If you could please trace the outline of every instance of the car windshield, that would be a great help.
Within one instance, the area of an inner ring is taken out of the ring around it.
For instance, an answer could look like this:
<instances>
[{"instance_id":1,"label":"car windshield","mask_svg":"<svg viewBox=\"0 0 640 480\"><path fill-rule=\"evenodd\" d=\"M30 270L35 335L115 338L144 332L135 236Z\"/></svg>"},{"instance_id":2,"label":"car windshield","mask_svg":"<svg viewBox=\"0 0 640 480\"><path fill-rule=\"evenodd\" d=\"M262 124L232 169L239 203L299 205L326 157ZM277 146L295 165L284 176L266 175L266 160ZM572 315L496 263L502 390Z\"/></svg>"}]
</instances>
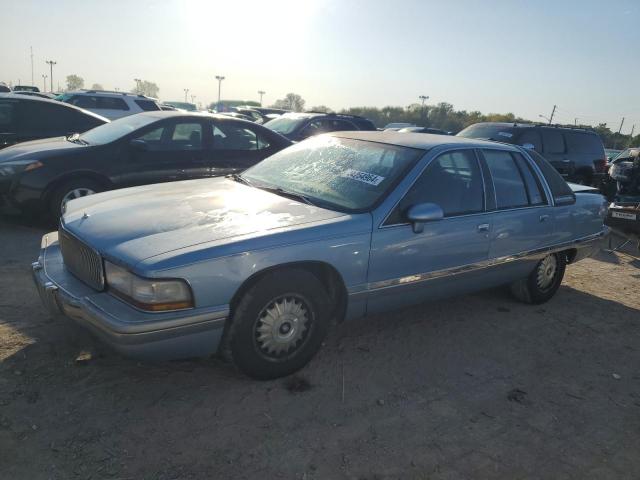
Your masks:
<instances>
[{"instance_id":1,"label":"car windshield","mask_svg":"<svg viewBox=\"0 0 640 480\"><path fill-rule=\"evenodd\" d=\"M459 132L457 136L476 139L486 139L504 142L509 142L509 140L513 138L513 130L509 126L490 124L476 124L468 127Z\"/></svg>"},{"instance_id":2,"label":"car windshield","mask_svg":"<svg viewBox=\"0 0 640 480\"><path fill-rule=\"evenodd\" d=\"M148 125L158 120L158 117L142 114L137 114L124 117L120 119L101 125L82 134L79 138L83 141L89 144L106 144L114 141L132 132Z\"/></svg>"},{"instance_id":3,"label":"car windshield","mask_svg":"<svg viewBox=\"0 0 640 480\"><path fill-rule=\"evenodd\" d=\"M297 118L286 116L281 116L265 123L264 122L264 126L283 135L289 134L293 132L300 123L301 118Z\"/></svg>"},{"instance_id":4,"label":"car windshield","mask_svg":"<svg viewBox=\"0 0 640 480\"><path fill-rule=\"evenodd\" d=\"M259 188L280 189L284 192L306 197L312 204L341 211L353 212L366 211L375 206L418 160L425 151L406 147L322 135L305 141L284 150L268 158L242 174L242 179Z\"/></svg>"}]
</instances>

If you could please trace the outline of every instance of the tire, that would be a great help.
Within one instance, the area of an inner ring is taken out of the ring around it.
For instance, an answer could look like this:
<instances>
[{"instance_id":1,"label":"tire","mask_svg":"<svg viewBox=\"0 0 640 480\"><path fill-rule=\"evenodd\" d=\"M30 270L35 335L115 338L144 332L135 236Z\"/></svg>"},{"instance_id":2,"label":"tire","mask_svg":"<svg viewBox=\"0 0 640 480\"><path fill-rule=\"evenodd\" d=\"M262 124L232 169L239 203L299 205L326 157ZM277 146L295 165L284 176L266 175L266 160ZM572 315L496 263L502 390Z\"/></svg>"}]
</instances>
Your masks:
<instances>
[{"instance_id":1,"label":"tire","mask_svg":"<svg viewBox=\"0 0 640 480\"><path fill-rule=\"evenodd\" d=\"M531 273L527 278L514 282L511 286L511 291L515 298L525 303L532 304L541 304L546 302L554 296L561 284L566 268L566 255L561 252L554 254L550 254L539 262Z\"/></svg>"},{"instance_id":2,"label":"tire","mask_svg":"<svg viewBox=\"0 0 640 480\"><path fill-rule=\"evenodd\" d=\"M89 178L74 178L56 187L50 197L49 206L49 218L57 223L62 213L63 202L64 203L72 198L67 198L77 192L75 198L86 196L103 191L104 187L98 182Z\"/></svg>"},{"instance_id":3,"label":"tire","mask_svg":"<svg viewBox=\"0 0 640 480\"><path fill-rule=\"evenodd\" d=\"M305 366L317 352L327 334L329 325L330 302L324 286L313 274L301 269L293 269L268 274L259 280L244 293L240 299L225 333L224 348L225 352L239 369L248 376L261 380L273 379L291 374Z\"/></svg>"}]
</instances>

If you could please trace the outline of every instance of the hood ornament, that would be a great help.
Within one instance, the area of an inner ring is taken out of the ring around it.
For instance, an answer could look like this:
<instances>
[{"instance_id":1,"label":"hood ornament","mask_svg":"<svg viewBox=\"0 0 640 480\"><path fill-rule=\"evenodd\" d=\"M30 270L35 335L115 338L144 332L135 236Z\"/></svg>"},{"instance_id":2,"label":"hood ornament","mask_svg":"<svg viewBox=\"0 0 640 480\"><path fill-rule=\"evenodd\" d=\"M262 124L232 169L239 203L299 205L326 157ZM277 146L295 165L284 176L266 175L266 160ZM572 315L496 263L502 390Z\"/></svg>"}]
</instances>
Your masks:
<instances>
[{"instance_id":1,"label":"hood ornament","mask_svg":"<svg viewBox=\"0 0 640 480\"><path fill-rule=\"evenodd\" d=\"M88 213L84 212L82 218L83 219L88 219L90 215Z\"/></svg>"}]
</instances>

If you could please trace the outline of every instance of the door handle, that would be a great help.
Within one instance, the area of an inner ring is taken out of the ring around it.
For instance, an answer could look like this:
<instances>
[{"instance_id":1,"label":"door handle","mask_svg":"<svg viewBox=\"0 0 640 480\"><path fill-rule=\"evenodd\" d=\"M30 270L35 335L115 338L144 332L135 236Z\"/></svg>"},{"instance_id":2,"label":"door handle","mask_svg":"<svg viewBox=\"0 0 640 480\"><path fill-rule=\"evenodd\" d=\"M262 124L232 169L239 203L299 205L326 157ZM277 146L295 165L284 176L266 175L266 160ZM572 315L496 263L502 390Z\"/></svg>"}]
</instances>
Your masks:
<instances>
[{"instance_id":1,"label":"door handle","mask_svg":"<svg viewBox=\"0 0 640 480\"><path fill-rule=\"evenodd\" d=\"M489 232L490 226L490 224L486 223L485 224L481 224L477 226L477 231L480 232Z\"/></svg>"},{"instance_id":2,"label":"door handle","mask_svg":"<svg viewBox=\"0 0 640 480\"><path fill-rule=\"evenodd\" d=\"M542 214L544 215L540 215L539 220L540 222L544 222L548 220L551 217L547 214Z\"/></svg>"}]
</instances>

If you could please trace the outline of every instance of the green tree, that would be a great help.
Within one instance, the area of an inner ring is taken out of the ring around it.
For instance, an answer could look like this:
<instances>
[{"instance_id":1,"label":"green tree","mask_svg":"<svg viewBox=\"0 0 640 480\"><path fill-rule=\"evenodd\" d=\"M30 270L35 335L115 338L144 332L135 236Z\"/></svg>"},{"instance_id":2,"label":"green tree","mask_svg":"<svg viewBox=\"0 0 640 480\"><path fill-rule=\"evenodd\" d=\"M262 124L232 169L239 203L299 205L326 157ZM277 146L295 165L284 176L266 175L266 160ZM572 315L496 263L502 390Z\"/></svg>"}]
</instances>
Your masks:
<instances>
[{"instance_id":1,"label":"green tree","mask_svg":"<svg viewBox=\"0 0 640 480\"><path fill-rule=\"evenodd\" d=\"M296 112L300 112L304 111L305 101L300 95L293 93L288 93L284 99L280 99L275 102L272 106L272 108L279 108L289 110Z\"/></svg>"},{"instance_id":2,"label":"green tree","mask_svg":"<svg viewBox=\"0 0 640 480\"><path fill-rule=\"evenodd\" d=\"M315 106L309 109L308 111L318 112L329 113L333 111L332 109L326 106L322 105L318 106Z\"/></svg>"},{"instance_id":3,"label":"green tree","mask_svg":"<svg viewBox=\"0 0 640 480\"><path fill-rule=\"evenodd\" d=\"M104 87L102 85L98 83L94 83L91 87L92 90L104 90Z\"/></svg>"},{"instance_id":4,"label":"green tree","mask_svg":"<svg viewBox=\"0 0 640 480\"><path fill-rule=\"evenodd\" d=\"M143 95L155 98L158 98L159 94L159 88L156 83L150 81L144 80L140 80L134 88L133 91L134 93Z\"/></svg>"},{"instance_id":5,"label":"green tree","mask_svg":"<svg viewBox=\"0 0 640 480\"><path fill-rule=\"evenodd\" d=\"M67 90L70 91L81 89L84 87L84 79L78 75L72 74L73 75L68 75L66 78Z\"/></svg>"}]
</instances>

